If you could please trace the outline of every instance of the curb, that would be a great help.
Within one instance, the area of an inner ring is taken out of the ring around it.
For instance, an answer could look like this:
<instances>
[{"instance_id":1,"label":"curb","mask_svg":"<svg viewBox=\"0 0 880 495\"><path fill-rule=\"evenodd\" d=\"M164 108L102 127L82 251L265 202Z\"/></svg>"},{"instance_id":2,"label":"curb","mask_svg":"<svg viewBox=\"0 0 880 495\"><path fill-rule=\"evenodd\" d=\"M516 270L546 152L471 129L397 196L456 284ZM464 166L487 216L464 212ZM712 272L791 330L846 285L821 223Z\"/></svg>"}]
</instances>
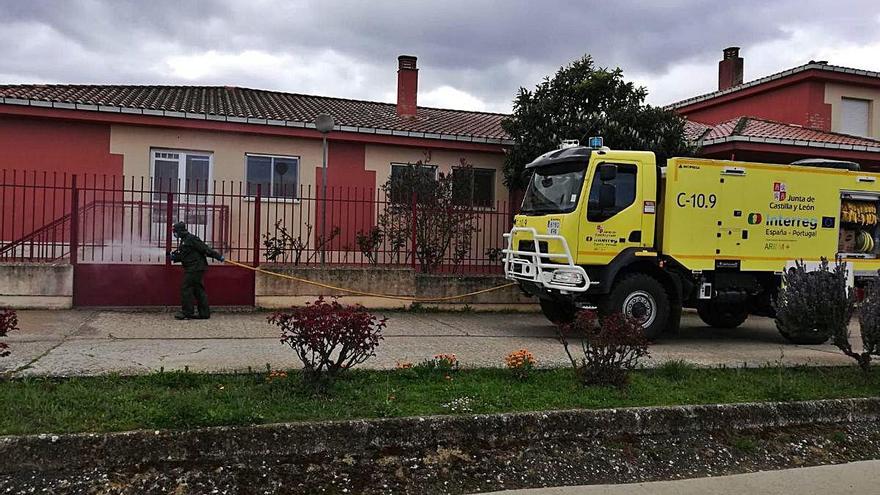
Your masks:
<instances>
[{"instance_id":1,"label":"curb","mask_svg":"<svg viewBox=\"0 0 880 495\"><path fill-rule=\"evenodd\" d=\"M389 419L279 424L236 427L218 427L180 431L137 431L114 433L11 436L0 437L0 474L33 471L43 472L92 468L114 469L136 465L170 465L184 463L221 461L234 457L240 462L304 459L315 455L328 456L366 455L379 452L408 451L438 447L498 448L560 438L581 439L608 437L622 434L640 436L709 431L729 431L781 427L878 421L880 417L880 398L863 398L795 402L629 408L600 410L577 410L461 416L438 416Z\"/></svg>"}]
</instances>

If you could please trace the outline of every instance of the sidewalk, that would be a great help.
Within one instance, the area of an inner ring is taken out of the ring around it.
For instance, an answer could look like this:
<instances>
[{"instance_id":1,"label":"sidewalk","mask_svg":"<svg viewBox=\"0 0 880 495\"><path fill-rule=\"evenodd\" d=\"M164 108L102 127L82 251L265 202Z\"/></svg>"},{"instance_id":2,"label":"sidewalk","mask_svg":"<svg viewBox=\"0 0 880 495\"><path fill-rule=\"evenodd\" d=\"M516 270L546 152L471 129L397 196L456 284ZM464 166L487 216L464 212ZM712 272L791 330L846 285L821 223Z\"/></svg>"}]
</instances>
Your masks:
<instances>
[{"instance_id":1,"label":"sidewalk","mask_svg":"<svg viewBox=\"0 0 880 495\"><path fill-rule=\"evenodd\" d=\"M19 311L21 330L7 338L13 354L0 360L0 371L15 371L17 375L85 375L115 372L128 374L188 368L193 371L228 371L254 369L297 367L297 362L291 350L280 343L277 328L266 323L267 312L217 312L208 320L176 321L168 312L128 312L79 310L39 311ZM421 313L385 312L390 319L376 358L365 364L375 368L393 368L397 361L417 362L439 353L455 353L464 366L501 366L506 353L522 348L532 350L541 365L568 365L567 357L554 335L554 329L541 314L493 313ZM756 366L782 361L788 364L828 365L852 365L850 361L831 346L796 346L785 343L776 331L772 319L752 318L740 329L718 330L705 327L694 314L687 313L679 336L665 338L651 347L651 364L679 358L701 365Z\"/></svg>"},{"instance_id":2,"label":"sidewalk","mask_svg":"<svg viewBox=\"0 0 880 495\"><path fill-rule=\"evenodd\" d=\"M744 495L796 494L801 495L863 495L880 493L880 461L873 460L852 463L743 474L719 477L616 485L601 485L492 492L496 495L590 495L597 494L614 495Z\"/></svg>"}]
</instances>

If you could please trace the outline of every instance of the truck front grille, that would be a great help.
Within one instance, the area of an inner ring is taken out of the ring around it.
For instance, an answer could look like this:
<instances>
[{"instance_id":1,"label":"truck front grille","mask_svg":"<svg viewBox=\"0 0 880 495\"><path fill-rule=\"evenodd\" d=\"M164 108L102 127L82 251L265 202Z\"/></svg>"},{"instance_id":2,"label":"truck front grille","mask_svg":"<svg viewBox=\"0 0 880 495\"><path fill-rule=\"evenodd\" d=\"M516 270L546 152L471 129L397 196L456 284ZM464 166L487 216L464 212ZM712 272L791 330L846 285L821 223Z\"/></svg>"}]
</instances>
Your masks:
<instances>
[{"instance_id":1,"label":"truck front grille","mask_svg":"<svg viewBox=\"0 0 880 495\"><path fill-rule=\"evenodd\" d=\"M518 251L524 251L535 252L535 240L519 240ZM548 253L548 245L547 241L539 241L538 244L541 253Z\"/></svg>"}]
</instances>

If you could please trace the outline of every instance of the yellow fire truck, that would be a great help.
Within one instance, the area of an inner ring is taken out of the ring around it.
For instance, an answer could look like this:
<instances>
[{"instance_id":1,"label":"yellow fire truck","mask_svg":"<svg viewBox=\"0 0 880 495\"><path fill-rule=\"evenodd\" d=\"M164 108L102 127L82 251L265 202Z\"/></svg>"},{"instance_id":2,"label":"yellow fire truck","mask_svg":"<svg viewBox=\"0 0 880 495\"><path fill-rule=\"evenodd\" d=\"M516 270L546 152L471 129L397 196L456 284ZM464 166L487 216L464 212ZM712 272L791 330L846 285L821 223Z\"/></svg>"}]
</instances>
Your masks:
<instances>
[{"instance_id":1,"label":"yellow fire truck","mask_svg":"<svg viewBox=\"0 0 880 495\"><path fill-rule=\"evenodd\" d=\"M601 314L619 312L640 322L650 339L677 328L683 307L695 308L703 321L713 327L734 328L751 315L773 316L772 300L778 292L783 271L797 260L816 262L840 257L848 263L851 282L858 285L880 269L880 231L877 227L880 190L878 175L859 171L857 163L807 159L790 165L753 163L693 158L672 158L660 169L653 153L571 145L543 154L525 167L531 177L521 209L506 240L504 267L506 277L518 282L522 290L539 298L543 313L554 323L570 320L578 309L596 309Z\"/></svg>"}]
</instances>

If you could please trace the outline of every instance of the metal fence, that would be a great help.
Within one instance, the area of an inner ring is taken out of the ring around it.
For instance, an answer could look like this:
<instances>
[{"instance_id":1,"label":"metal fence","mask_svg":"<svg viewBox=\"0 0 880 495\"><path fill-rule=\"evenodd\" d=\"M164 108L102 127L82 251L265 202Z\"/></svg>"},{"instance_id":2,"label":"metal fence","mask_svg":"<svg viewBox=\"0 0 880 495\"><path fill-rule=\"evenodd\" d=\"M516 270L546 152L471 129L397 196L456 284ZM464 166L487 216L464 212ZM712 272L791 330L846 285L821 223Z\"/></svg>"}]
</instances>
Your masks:
<instances>
[{"instance_id":1,"label":"metal fence","mask_svg":"<svg viewBox=\"0 0 880 495\"><path fill-rule=\"evenodd\" d=\"M476 207L459 204L427 204L413 194L404 202L397 193L393 201L378 188L328 187L326 200L317 188L302 185L294 191L264 191L265 185L226 181L157 181L150 178L7 170L0 172L0 261L154 264L169 263L165 254L176 247L170 228L175 221L184 221L190 230L232 260L255 265L268 262L300 265L399 266L428 271L471 273L499 271L502 234L510 228L511 214L506 201L496 201L492 207Z\"/></svg>"}]
</instances>

